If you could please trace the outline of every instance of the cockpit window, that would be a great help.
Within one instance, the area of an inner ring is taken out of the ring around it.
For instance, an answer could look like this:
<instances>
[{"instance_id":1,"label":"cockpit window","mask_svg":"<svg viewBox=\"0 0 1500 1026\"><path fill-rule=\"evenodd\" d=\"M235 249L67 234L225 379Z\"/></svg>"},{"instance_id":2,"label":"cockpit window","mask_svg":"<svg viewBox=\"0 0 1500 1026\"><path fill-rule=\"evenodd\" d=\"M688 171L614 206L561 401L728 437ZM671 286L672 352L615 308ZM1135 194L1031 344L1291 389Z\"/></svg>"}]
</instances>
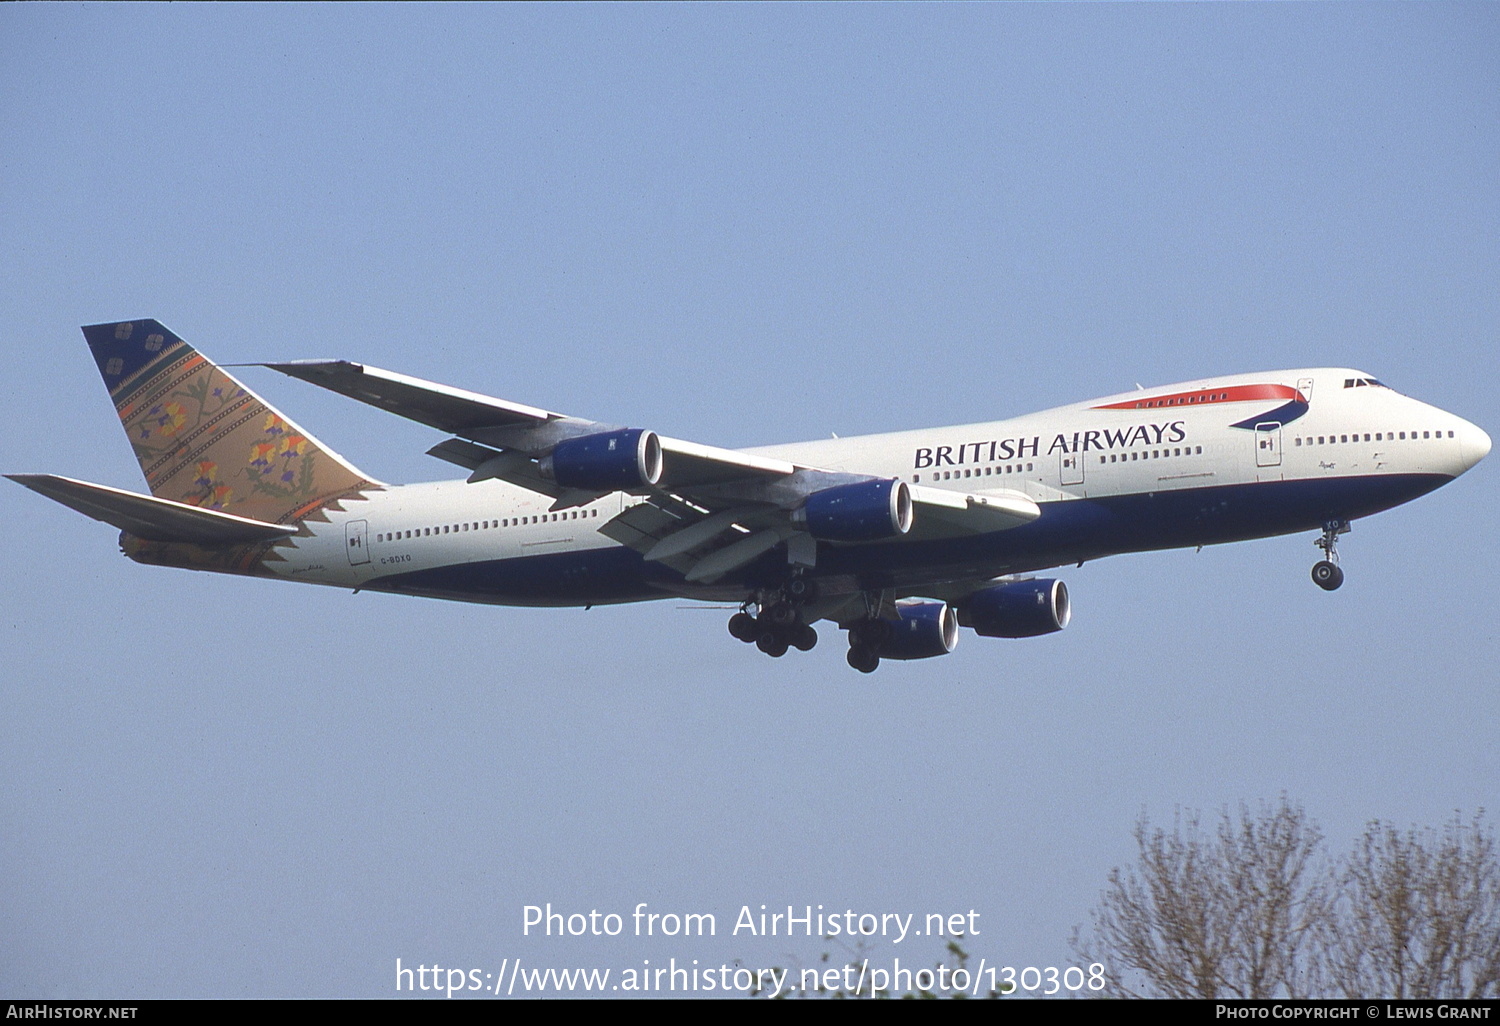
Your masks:
<instances>
[{"instance_id":1,"label":"cockpit window","mask_svg":"<svg viewBox=\"0 0 1500 1026\"><path fill-rule=\"evenodd\" d=\"M1351 378L1344 381L1344 388L1373 386L1378 387L1388 387L1378 380L1371 378Z\"/></svg>"}]
</instances>

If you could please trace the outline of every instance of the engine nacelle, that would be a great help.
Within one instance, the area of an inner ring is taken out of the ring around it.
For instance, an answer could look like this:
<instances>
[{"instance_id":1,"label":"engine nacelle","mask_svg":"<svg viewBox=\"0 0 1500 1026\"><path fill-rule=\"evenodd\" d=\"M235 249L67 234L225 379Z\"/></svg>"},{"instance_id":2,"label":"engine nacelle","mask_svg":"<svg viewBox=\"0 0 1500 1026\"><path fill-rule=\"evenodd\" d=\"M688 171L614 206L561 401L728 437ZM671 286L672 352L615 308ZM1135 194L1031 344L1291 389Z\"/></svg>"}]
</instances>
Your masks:
<instances>
[{"instance_id":1,"label":"engine nacelle","mask_svg":"<svg viewBox=\"0 0 1500 1026\"><path fill-rule=\"evenodd\" d=\"M913 523L913 505L909 488L904 481L894 480L869 481L827 488L810 495L795 519L806 523L809 533L818 539L831 541L864 542L893 537L907 533Z\"/></svg>"},{"instance_id":2,"label":"engine nacelle","mask_svg":"<svg viewBox=\"0 0 1500 1026\"><path fill-rule=\"evenodd\" d=\"M956 646L958 638L958 622L953 608L944 602L922 602L896 606L900 621L888 623L889 633L879 646L878 653L881 658L904 660L921 659L950 654Z\"/></svg>"},{"instance_id":3,"label":"engine nacelle","mask_svg":"<svg viewBox=\"0 0 1500 1026\"><path fill-rule=\"evenodd\" d=\"M622 429L561 441L540 463L541 475L564 487L595 491L625 490L655 484L661 477L663 466L662 450L658 436L652 431L641 429Z\"/></svg>"},{"instance_id":4,"label":"engine nacelle","mask_svg":"<svg viewBox=\"0 0 1500 1026\"><path fill-rule=\"evenodd\" d=\"M1035 579L997 585L975 593L962 606L961 623L982 636L1013 638L1034 637L1063 630L1070 621L1071 611L1067 588L1061 580Z\"/></svg>"}]
</instances>

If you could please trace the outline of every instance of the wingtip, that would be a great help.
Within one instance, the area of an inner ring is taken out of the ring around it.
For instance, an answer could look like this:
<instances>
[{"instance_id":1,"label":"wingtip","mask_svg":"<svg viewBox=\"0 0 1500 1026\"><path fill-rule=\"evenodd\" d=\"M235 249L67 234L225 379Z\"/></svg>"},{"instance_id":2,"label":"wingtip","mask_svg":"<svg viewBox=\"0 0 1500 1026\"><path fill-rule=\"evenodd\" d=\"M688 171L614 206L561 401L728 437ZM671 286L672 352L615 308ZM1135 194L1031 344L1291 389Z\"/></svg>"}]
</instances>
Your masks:
<instances>
[{"instance_id":1,"label":"wingtip","mask_svg":"<svg viewBox=\"0 0 1500 1026\"><path fill-rule=\"evenodd\" d=\"M342 372L350 372L362 375L365 370L364 365L345 360L333 359L303 359L301 360L266 362L244 365L263 367L294 377L305 378L317 374L328 374Z\"/></svg>"}]
</instances>

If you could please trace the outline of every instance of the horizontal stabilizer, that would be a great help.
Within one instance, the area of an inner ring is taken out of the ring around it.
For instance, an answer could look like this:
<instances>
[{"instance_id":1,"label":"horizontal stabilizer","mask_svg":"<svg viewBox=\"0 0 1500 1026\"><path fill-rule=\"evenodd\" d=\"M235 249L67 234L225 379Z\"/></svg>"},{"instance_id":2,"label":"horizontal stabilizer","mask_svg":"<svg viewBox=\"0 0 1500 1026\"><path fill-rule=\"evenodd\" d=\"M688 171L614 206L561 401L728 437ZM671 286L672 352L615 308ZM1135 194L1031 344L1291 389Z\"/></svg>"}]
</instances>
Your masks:
<instances>
[{"instance_id":1,"label":"horizontal stabilizer","mask_svg":"<svg viewBox=\"0 0 1500 1026\"><path fill-rule=\"evenodd\" d=\"M90 517L112 525L138 537L152 541L219 546L272 540L296 534L299 528L267 523L218 511L54 475L38 474L11 474L6 476L20 484Z\"/></svg>"}]
</instances>

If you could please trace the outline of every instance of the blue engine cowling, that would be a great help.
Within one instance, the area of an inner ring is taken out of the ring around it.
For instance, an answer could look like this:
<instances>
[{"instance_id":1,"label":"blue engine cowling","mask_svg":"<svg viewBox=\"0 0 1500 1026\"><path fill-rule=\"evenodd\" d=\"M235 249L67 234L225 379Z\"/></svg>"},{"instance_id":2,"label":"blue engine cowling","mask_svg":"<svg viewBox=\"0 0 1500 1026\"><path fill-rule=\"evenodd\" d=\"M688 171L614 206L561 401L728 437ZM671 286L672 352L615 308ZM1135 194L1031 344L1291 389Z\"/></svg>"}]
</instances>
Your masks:
<instances>
[{"instance_id":1,"label":"blue engine cowling","mask_svg":"<svg viewBox=\"0 0 1500 1026\"><path fill-rule=\"evenodd\" d=\"M810 534L821 540L853 542L873 541L905 534L913 523L913 506L909 487L900 480L876 480L827 488L810 495L796 519L805 521Z\"/></svg>"},{"instance_id":2,"label":"blue engine cowling","mask_svg":"<svg viewBox=\"0 0 1500 1026\"><path fill-rule=\"evenodd\" d=\"M541 473L563 487L597 491L609 491L635 488L656 483L661 477L663 462L660 441L654 432L641 429L623 429L564 440L557 444L550 455L540 462Z\"/></svg>"},{"instance_id":3,"label":"blue engine cowling","mask_svg":"<svg viewBox=\"0 0 1500 1026\"><path fill-rule=\"evenodd\" d=\"M1067 588L1061 580L1035 579L997 585L974 593L961 606L961 623L972 628L981 636L1013 638L1033 637L1060 631L1066 627L1072 615Z\"/></svg>"},{"instance_id":4,"label":"blue engine cowling","mask_svg":"<svg viewBox=\"0 0 1500 1026\"><path fill-rule=\"evenodd\" d=\"M958 623L953 608L944 602L922 602L897 606L899 621L889 623L889 633L879 646L878 653L881 658L904 660L921 659L950 654L956 646L958 638Z\"/></svg>"}]
</instances>

